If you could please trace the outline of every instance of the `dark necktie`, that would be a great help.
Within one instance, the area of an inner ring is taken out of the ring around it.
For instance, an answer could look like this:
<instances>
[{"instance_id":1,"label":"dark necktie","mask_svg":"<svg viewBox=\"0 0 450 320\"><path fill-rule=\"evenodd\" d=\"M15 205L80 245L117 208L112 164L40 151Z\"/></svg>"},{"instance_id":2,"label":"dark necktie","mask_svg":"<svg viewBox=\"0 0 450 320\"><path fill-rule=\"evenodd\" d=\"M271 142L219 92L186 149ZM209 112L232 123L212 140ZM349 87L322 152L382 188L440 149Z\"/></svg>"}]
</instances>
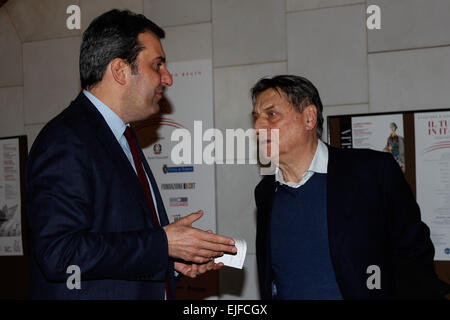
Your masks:
<instances>
[{"instance_id":1,"label":"dark necktie","mask_svg":"<svg viewBox=\"0 0 450 320\"><path fill-rule=\"evenodd\" d=\"M156 226L160 226L155 207L151 193L150 188L147 177L144 170L141 158L139 153L139 149L138 145L131 128L127 126L124 135L126 138L130 148L137 173L140 182L143 188L153 216L154 221Z\"/></svg>"},{"instance_id":2,"label":"dark necktie","mask_svg":"<svg viewBox=\"0 0 450 320\"><path fill-rule=\"evenodd\" d=\"M151 193L149 183L143 167L143 166L139 151L139 147L136 140L133 132L131 128L127 125L124 135L129 145L139 180L145 192L146 197L152 213L155 225L158 227L160 226L158 219L157 214ZM166 275L166 294L168 301L170 298L170 289L168 273Z\"/></svg>"}]
</instances>

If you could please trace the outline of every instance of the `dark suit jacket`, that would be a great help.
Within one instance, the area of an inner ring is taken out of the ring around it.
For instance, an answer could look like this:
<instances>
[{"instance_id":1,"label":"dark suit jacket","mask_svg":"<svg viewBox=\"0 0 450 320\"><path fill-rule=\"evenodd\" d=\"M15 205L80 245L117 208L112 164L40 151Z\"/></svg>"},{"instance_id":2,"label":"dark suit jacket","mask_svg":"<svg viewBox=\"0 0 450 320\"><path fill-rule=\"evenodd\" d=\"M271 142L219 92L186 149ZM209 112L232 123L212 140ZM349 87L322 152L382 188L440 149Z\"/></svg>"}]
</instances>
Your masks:
<instances>
[{"instance_id":1,"label":"dark suit jacket","mask_svg":"<svg viewBox=\"0 0 450 320\"><path fill-rule=\"evenodd\" d=\"M27 210L31 238L32 256L30 297L37 299L160 299L164 297L166 272L170 272L171 298L174 298L174 266L168 255L168 242L163 228L155 226L145 194L137 176L124 152L103 117L84 94L80 93L70 106L46 125L35 141L29 155L26 174ZM157 184L141 151L141 157L155 194L160 219L163 226L169 223ZM66 282L69 276L66 272L69 265L77 265L81 270L81 290L67 288Z\"/></svg>"},{"instance_id":2,"label":"dark suit jacket","mask_svg":"<svg viewBox=\"0 0 450 320\"><path fill-rule=\"evenodd\" d=\"M450 292L449 286L439 280L435 274L433 265L434 249L429 236L429 228L421 221L419 208L399 166L390 154L368 150L348 149L344 150L328 147L329 151L327 182L327 215L329 244L332 263L339 288L344 299L438 298L443 298L446 293ZM274 175L264 177L255 190L257 210L257 236L256 243L258 271L261 299L272 299L271 285L272 279L270 248L270 217L272 213L272 203L276 185ZM366 282L373 272L367 274L367 268L371 265L380 266L381 276L381 289L368 289ZM291 248L294 255L296 248Z\"/></svg>"}]
</instances>

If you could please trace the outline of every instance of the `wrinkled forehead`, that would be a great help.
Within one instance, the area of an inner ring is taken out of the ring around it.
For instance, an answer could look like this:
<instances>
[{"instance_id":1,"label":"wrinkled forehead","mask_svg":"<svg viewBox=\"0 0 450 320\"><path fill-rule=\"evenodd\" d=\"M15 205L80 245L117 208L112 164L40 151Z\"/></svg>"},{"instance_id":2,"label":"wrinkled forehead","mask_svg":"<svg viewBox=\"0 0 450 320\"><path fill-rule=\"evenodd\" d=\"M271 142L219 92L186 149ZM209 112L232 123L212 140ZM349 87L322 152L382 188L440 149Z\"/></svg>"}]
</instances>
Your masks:
<instances>
[{"instance_id":1,"label":"wrinkled forehead","mask_svg":"<svg viewBox=\"0 0 450 320\"><path fill-rule=\"evenodd\" d=\"M271 88L262 92L256 96L253 107L255 109L263 108L272 105L281 105L290 104L290 101L287 96L282 90L278 88L276 89Z\"/></svg>"}]
</instances>

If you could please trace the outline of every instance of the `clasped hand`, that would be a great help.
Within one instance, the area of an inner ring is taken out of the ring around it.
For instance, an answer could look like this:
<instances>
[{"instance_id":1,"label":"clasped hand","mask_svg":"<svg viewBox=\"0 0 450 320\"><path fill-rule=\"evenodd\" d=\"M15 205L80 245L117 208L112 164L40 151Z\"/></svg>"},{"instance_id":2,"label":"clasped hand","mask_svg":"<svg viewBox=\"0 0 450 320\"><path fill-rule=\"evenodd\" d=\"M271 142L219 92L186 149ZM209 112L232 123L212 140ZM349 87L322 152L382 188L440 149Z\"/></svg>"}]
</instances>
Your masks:
<instances>
[{"instance_id":1,"label":"clasped hand","mask_svg":"<svg viewBox=\"0 0 450 320\"><path fill-rule=\"evenodd\" d=\"M204 211L200 210L185 217L180 219L173 223L163 227L167 235L169 251L169 256L176 259L180 259L186 262L175 262L175 270L186 276L194 278L198 275L211 270L219 270L224 265L221 263L215 264L213 259L221 256L225 253L230 253L234 254L237 250L234 245L234 240L230 238L215 234L211 230L205 231L192 227L192 223L196 221L202 217Z\"/></svg>"}]
</instances>

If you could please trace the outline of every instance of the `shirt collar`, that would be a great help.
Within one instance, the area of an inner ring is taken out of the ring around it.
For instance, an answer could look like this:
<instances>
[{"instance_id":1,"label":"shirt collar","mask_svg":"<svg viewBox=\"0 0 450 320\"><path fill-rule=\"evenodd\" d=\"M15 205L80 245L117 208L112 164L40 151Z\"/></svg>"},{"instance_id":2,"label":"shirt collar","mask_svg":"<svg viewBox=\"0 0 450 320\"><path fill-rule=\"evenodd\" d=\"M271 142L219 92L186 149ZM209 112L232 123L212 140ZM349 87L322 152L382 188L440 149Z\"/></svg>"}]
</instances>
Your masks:
<instances>
[{"instance_id":1,"label":"shirt collar","mask_svg":"<svg viewBox=\"0 0 450 320\"><path fill-rule=\"evenodd\" d=\"M114 134L114 135L118 142L123 135L127 125L123 121L115 112L100 100L87 90L83 90L83 92L87 98L88 98L101 114Z\"/></svg>"},{"instance_id":2,"label":"shirt collar","mask_svg":"<svg viewBox=\"0 0 450 320\"><path fill-rule=\"evenodd\" d=\"M328 148L324 142L322 142L319 138L317 149L308 171L312 171L318 173L327 173L328 159Z\"/></svg>"},{"instance_id":3,"label":"shirt collar","mask_svg":"<svg viewBox=\"0 0 450 320\"><path fill-rule=\"evenodd\" d=\"M282 170L278 167L275 168L275 180L281 184L285 184L292 187L297 187L301 185L305 177L310 176L314 173L322 173L326 174L328 165L328 148L324 142L323 143L319 138L317 147L312 161L308 170L303 175L301 181L297 183L293 182L285 182L282 172Z\"/></svg>"}]
</instances>

